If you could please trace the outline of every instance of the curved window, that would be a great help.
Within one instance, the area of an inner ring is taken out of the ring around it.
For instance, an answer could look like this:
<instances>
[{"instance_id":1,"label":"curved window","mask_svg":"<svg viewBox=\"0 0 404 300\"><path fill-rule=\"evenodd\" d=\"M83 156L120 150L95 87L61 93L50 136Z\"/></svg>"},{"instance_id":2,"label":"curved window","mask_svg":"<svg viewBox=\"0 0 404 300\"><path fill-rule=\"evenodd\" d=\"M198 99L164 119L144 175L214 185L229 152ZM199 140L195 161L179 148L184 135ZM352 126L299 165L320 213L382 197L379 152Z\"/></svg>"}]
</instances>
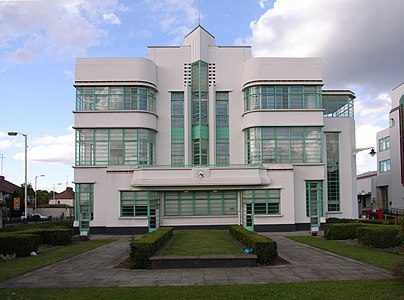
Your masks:
<instances>
[{"instance_id":1,"label":"curved window","mask_svg":"<svg viewBox=\"0 0 404 300\"><path fill-rule=\"evenodd\" d=\"M155 131L148 129L138 129L135 128L131 129L76 129L76 166L85 165L151 165L155 164L155 155L156 135Z\"/></svg>"},{"instance_id":2,"label":"curved window","mask_svg":"<svg viewBox=\"0 0 404 300\"><path fill-rule=\"evenodd\" d=\"M256 127L254 128L249 128L245 130L245 143L246 163L251 164L291 163L322 163L322 130L318 127Z\"/></svg>"},{"instance_id":3,"label":"curved window","mask_svg":"<svg viewBox=\"0 0 404 300\"><path fill-rule=\"evenodd\" d=\"M261 86L254 86L244 89L244 110L247 111L261 109L316 109L320 108L321 102L321 86L304 86L300 85L292 86L282 86L265 85Z\"/></svg>"},{"instance_id":4,"label":"curved window","mask_svg":"<svg viewBox=\"0 0 404 300\"><path fill-rule=\"evenodd\" d=\"M341 117L347 117L354 118L354 105L353 101L354 99L351 95L325 94L322 97L322 106L324 109L324 117L336 118Z\"/></svg>"},{"instance_id":5,"label":"curved window","mask_svg":"<svg viewBox=\"0 0 404 300\"><path fill-rule=\"evenodd\" d=\"M156 108L156 91L152 88L140 86L95 86L91 87L85 86L87 87L76 87L76 110L80 111L85 110L99 110L103 111L118 110L143 110L155 112Z\"/></svg>"}]
</instances>

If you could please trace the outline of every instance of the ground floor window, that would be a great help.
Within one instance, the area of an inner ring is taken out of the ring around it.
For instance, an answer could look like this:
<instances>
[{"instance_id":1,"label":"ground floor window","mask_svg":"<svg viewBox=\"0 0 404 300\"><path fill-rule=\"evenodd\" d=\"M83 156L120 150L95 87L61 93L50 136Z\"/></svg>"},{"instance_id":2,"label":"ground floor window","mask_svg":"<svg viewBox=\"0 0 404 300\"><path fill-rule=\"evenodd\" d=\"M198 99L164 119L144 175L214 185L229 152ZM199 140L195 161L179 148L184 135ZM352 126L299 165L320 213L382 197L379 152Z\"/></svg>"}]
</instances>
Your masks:
<instances>
[{"instance_id":1,"label":"ground floor window","mask_svg":"<svg viewBox=\"0 0 404 300\"><path fill-rule=\"evenodd\" d=\"M280 189L270 189L268 190L246 190L242 192L243 198L243 203L254 203L254 215L263 215L280 214Z\"/></svg>"},{"instance_id":2,"label":"ground floor window","mask_svg":"<svg viewBox=\"0 0 404 300\"><path fill-rule=\"evenodd\" d=\"M121 214L120 212L121 217L145 216L149 216L149 211L150 203L159 202L159 193L151 191L122 191L120 196L121 210Z\"/></svg>"},{"instance_id":3,"label":"ground floor window","mask_svg":"<svg viewBox=\"0 0 404 300\"><path fill-rule=\"evenodd\" d=\"M164 216L199 216L222 215L237 215L237 191L188 191L180 191L176 192L164 192Z\"/></svg>"},{"instance_id":4,"label":"ground floor window","mask_svg":"<svg viewBox=\"0 0 404 300\"><path fill-rule=\"evenodd\" d=\"M77 183L75 189L75 220L78 220L80 225L80 229L88 229L90 225L89 222L93 220L94 194L94 184L88 183Z\"/></svg>"}]
</instances>

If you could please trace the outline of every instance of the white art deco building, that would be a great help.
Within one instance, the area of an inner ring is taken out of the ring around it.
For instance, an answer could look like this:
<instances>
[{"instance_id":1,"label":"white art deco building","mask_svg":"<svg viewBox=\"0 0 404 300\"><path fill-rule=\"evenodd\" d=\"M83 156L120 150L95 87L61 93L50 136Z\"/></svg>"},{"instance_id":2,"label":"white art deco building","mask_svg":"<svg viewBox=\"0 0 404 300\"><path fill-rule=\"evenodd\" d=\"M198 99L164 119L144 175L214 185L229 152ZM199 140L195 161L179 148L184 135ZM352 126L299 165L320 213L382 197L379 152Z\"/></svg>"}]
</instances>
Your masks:
<instances>
[{"instance_id":1,"label":"white art deco building","mask_svg":"<svg viewBox=\"0 0 404 300\"><path fill-rule=\"evenodd\" d=\"M152 231L161 226L173 226L177 228L223 228L233 224L240 224L249 229L258 231L305 230L318 226L329 217L357 218L355 159L353 153L355 143L353 106L354 94L347 90L323 90L322 63L320 58L286 58L252 57L251 46L217 46L214 37L200 25L186 36L181 46L148 46L148 58L77 58L75 83L76 103L74 127L76 132L75 189L76 227L93 233L132 234Z\"/></svg>"}]
</instances>

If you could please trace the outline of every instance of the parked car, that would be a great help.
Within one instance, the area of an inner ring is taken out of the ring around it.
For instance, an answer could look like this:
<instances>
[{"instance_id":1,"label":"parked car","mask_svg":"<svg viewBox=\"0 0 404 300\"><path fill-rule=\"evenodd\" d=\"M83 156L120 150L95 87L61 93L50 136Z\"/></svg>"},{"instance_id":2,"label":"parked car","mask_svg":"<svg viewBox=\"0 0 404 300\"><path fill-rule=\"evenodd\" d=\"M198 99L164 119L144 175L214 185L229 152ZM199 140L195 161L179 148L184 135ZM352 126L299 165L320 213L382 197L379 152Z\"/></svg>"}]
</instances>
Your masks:
<instances>
[{"instance_id":1,"label":"parked car","mask_svg":"<svg viewBox=\"0 0 404 300\"><path fill-rule=\"evenodd\" d=\"M49 220L49 218L48 216L44 216L38 213L33 214L29 213L27 215L27 219L26 221L44 221ZM21 219L25 221L25 217L24 215L20 217L22 218Z\"/></svg>"}]
</instances>

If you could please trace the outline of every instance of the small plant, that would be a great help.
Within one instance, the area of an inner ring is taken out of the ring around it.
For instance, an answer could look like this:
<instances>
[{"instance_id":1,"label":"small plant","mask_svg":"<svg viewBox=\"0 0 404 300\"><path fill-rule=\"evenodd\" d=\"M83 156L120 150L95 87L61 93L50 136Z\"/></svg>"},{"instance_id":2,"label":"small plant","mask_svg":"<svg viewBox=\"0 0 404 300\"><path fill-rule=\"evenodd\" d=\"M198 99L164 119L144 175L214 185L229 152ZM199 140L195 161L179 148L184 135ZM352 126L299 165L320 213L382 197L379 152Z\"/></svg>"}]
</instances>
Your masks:
<instances>
[{"instance_id":1,"label":"small plant","mask_svg":"<svg viewBox=\"0 0 404 300\"><path fill-rule=\"evenodd\" d=\"M5 262L14 261L16 258L16 254L12 253L14 254L5 254L7 255L0 254L0 264L1 262Z\"/></svg>"},{"instance_id":2,"label":"small plant","mask_svg":"<svg viewBox=\"0 0 404 300\"><path fill-rule=\"evenodd\" d=\"M401 278L404 282L404 257L398 257L393 263L392 273L394 277L395 276Z\"/></svg>"}]
</instances>

